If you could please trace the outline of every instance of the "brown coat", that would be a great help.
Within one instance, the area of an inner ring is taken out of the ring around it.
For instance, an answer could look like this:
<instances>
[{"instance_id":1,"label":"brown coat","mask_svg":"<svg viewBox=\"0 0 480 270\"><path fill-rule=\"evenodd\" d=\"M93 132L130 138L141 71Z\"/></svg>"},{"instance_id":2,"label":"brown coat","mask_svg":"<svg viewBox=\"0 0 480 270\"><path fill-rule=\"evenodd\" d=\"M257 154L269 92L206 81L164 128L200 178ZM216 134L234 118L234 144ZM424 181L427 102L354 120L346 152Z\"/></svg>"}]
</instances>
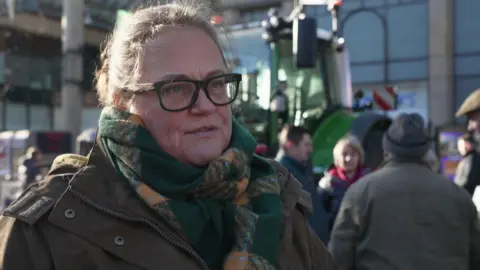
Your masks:
<instances>
[{"instance_id":1,"label":"brown coat","mask_svg":"<svg viewBox=\"0 0 480 270\"><path fill-rule=\"evenodd\" d=\"M0 268L4 270L75 270L80 269L125 270L144 269L148 270L165 269L180 269L184 270L209 269L190 245L179 237L148 207L136 196L133 190L125 180L118 176L102 151L96 146L87 161L84 157L71 155L63 157L59 164L54 164L48 177L32 186L15 202L8 208L0 219ZM275 164L279 178L282 184L283 218L283 232L279 252L277 269L314 270L337 270L332 258L308 225L302 212L309 212L309 197L302 192L301 185L281 165Z\"/></svg>"}]
</instances>

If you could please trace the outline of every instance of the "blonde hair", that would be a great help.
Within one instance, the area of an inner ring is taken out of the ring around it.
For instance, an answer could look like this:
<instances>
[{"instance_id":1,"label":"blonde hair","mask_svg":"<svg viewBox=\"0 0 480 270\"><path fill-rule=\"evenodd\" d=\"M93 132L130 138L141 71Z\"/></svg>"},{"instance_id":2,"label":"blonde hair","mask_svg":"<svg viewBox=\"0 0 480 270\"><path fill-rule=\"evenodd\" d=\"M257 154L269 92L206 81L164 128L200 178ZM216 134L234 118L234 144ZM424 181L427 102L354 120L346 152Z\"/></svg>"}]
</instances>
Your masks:
<instances>
[{"instance_id":1,"label":"blonde hair","mask_svg":"<svg viewBox=\"0 0 480 270\"><path fill-rule=\"evenodd\" d=\"M336 144L333 150L333 155L334 165L337 165L337 160L341 159L343 149L346 147L351 147L359 156L359 165L363 164L364 163L365 155L363 147L359 139L355 136L351 135L347 135L339 140Z\"/></svg>"},{"instance_id":2,"label":"blonde hair","mask_svg":"<svg viewBox=\"0 0 480 270\"><path fill-rule=\"evenodd\" d=\"M115 26L113 33L107 37L104 43L100 59L101 64L96 73L96 88L100 103L104 106L113 105L114 94L120 104L124 105L131 96L132 92L140 88L137 84L140 74L140 70L142 65L143 45L156 38L161 35L161 31L167 28L178 27L191 27L201 29L216 43L226 63L225 59L219 38L214 27L210 22L212 12L209 7L201 4L189 4L178 2L177 3L161 5L156 5L135 11L125 24Z\"/></svg>"},{"instance_id":3,"label":"blonde hair","mask_svg":"<svg viewBox=\"0 0 480 270\"><path fill-rule=\"evenodd\" d=\"M29 147L26 152L26 157L29 158L33 158L35 155L40 153L40 151L37 147L31 146L33 147Z\"/></svg>"}]
</instances>

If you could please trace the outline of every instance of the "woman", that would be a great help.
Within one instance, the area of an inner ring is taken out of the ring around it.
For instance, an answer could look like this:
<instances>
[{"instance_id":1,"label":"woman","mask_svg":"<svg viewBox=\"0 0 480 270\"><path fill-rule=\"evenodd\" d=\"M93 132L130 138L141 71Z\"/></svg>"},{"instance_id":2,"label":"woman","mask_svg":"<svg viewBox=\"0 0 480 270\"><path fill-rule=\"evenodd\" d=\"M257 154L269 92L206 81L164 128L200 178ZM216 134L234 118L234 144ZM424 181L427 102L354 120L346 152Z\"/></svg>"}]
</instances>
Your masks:
<instances>
[{"instance_id":1,"label":"woman","mask_svg":"<svg viewBox=\"0 0 480 270\"><path fill-rule=\"evenodd\" d=\"M467 132L458 139L457 144L457 149L461 156L464 157L465 157L474 152L474 147L473 147L475 143L474 136L471 132Z\"/></svg>"},{"instance_id":2,"label":"woman","mask_svg":"<svg viewBox=\"0 0 480 270\"><path fill-rule=\"evenodd\" d=\"M458 150L462 158L457 167L454 178L454 183L463 188L468 191L467 192L473 196L477 187L480 183L480 180L475 176L480 174L480 170L479 166L472 165L478 163L479 157L477 150L477 145L474 132L468 132L458 139L457 146Z\"/></svg>"},{"instance_id":3,"label":"woman","mask_svg":"<svg viewBox=\"0 0 480 270\"><path fill-rule=\"evenodd\" d=\"M323 199L325 209L330 213L330 217L328 226L330 231L331 230L340 206L342 199L348 188L358 180L365 175L366 171L363 166L364 156L364 150L359 140L353 136L347 136L338 141L334 148L333 153L334 164L331 169L326 172L324 177L320 181L318 191Z\"/></svg>"},{"instance_id":4,"label":"woman","mask_svg":"<svg viewBox=\"0 0 480 270\"><path fill-rule=\"evenodd\" d=\"M46 180L34 186L6 212L2 220L2 269L70 269L307 269L336 269L329 255L308 226L302 211L308 212L309 205L299 183L289 178L283 169L253 154L256 144L252 136L232 118L230 106L237 94L241 76L229 73L217 38L207 16L194 7L178 5L164 5L144 9L134 13L128 24L116 29L103 54L103 65L98 74L97 92L104 108L100 116L97 141L86 161L83 156L59 156Z\"/></svg>"}]
</instances>

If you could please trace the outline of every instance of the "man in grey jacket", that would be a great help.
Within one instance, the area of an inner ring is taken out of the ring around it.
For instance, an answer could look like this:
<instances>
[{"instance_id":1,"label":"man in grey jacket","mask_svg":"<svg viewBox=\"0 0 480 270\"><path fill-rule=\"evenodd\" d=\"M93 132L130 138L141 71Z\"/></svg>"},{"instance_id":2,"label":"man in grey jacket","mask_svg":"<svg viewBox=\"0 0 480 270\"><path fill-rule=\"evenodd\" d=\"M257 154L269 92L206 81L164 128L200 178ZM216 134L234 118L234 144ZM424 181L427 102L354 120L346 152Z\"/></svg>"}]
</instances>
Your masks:
<instances>
[{"instance_id":1,"label":"man in grey jacket","mask_svg":"<svg viewBox=\"0 0 480 270\"><path fill-rule=\"evenodd\" d=\"M334 225L329 248L341 270L480 270L480 227L475 206L466 192L444 177L431 171L424 159L430 147L429 137L424 132L424 121L419 114L401 114L394 121L384 136L383 145L388 157L386 163L381 169L366 176L350 187L344 198Z\"/></svg>"}]
</instances>

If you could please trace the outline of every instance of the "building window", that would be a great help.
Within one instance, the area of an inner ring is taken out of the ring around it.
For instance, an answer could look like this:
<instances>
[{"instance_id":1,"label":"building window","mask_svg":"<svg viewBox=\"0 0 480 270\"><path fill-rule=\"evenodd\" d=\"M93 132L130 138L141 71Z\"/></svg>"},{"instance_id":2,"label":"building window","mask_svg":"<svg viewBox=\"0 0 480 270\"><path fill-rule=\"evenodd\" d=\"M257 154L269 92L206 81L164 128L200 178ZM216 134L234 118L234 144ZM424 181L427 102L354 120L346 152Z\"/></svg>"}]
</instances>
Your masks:
<instances>
[{"instance_id":1,"label":"building window","mask_svg":"<svg viewBox=\"0 0 480 270\"><path fill-rule=\"evenodd\" d=\"M11 85L28 86L29 80L29 60L27 56L18 55L14 54L7 54L5 58L6 60L6 82Z\"/></svg>"},{"instance_id":2,"label":"building window","mask_svg":"<svg viewBox=\"0 0 480 270\"><path fill-rule=\"evenodd\" d=\"M50 59L44 58L31 58L29 65L29 79L28 86L33 89L52 89L52 67L51 69L52 63Z\"/></svg>"},{"instance_id":3,"label":"building window","mask_svg":"<svg viewBox=\"0 0 480 270\"><path fill-rule=\"evenodd\" d=\"M49 106L41 105L31 105L30 108L30 125L29 129L34 130L49 130L51 126L51 122L52 120L50 116L50 108Z\"/></svg>"},{"instance_id":4,"label":"building window","mask_svg":"<svg viewBox=\"0 0 480 270\"><path fill-rule=\"evenodd\" d=\"M83 77L82 88L85 90L89 91L93 89L93 85L94 77L96 69L99 64L99 58L100 52L98 47L90 46L86 46L84 47L83 70Z\"/></svg>"},{"instance_id":5,"label":"building window","mask_svg":"<svg viewBox=\"0 0 480 270\"><path fill-rule=\"evenodd\" d=\"M27 108L25 104L26 103L9 103L9 101L6 105L6 121L5 126L7 130L18 130L27 129Z\"/></svg>"},{"instance_id":6,"label":"building window","mask_svg":"<svg viewBox=\"0 0 480 270\"><path fill-rule=\"evenodd\" d=\"M52 88L50 88L54 91L60 91L61 89L61 84L62 64L61 59L63 59L59 56L57 56L52 58L51 66L52 70L51 77L51 82Z\"/></svg>"},{"instance_id":7,"label":"building window","mask_svg":"<svg viewBox=\"0 0 480 270\"><path fill-rule=\"evenodd\" d=\"M25 55L11 54L7 54L6 59L6 76L5 80L8 84L35 89L46 89L51 90L55 88L60 88L60 70L59 65L60 58L58 57L53 58L39 57L29 57Z\"/></svg>"}]
</instances>

